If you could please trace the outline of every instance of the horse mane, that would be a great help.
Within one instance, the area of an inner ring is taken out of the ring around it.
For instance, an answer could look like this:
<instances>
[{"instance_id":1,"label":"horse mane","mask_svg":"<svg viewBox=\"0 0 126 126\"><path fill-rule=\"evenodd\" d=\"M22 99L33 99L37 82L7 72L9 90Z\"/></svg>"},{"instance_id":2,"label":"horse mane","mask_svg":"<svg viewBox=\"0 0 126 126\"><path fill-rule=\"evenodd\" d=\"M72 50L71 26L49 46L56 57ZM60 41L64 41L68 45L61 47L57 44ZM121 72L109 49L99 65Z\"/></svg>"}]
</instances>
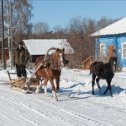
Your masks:
<instances>
[{"instance_id":1,"label":"horse mane","mask_svg":"<svg viewBox=\"0 0 126 126\"><path fill-rule=\"evenodd\" d=\"M43 63L43 65L47 64L48 59L47 59L49 55L48 55L51 50L56 50L58 48L52 47L48 49L44 57L45 58L41 57L43 56L37 57L35 64L35 68L36 67L41 63Z\"/></svg>"},{"instance_id":2,"label":"horse mane","mask_svg":"<svg viewBox=\"0 0 126 126\"><path fill-rule=\"evenodd\" d=\"M59 68L56 64L56 62L54 62L53 55L54 54L56 53L53 53L49 55L49 52L53 50L58 52L60 49L58 48L52 47L48 49L44 57L45 58L40 57L39 56L36 60L35 66L37 67L40 63L44 64L41 66L48 67L50 66L51 68L57 70L55 69L59 69ZM65 64L68 64L68 62L69 61L65 60L65 57L64 60ZM63 50L64 52L64 49Z\"/></svg>"}]
</instances>

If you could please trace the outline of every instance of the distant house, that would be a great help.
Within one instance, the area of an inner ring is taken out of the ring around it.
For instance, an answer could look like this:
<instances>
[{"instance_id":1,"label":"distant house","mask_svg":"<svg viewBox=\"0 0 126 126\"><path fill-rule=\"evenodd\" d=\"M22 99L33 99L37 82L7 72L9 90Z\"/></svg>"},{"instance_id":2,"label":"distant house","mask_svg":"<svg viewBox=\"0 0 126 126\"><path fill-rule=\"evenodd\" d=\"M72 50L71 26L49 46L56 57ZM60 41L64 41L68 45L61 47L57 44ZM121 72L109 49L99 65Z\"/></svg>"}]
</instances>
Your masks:
<instances>
[{"instance_id":1,"label":"distant house","mask_svg":"<svg viewBox=\"0 0 126 126\"><path fill-rule=\"evenodd\" d=\"M65 50L65 54L73 54L74 52L73 48L71 46L67 40L65 39L31 39L27 40L23 40L24 43L29 52L32 57L32 61L35 62L36 58L39 56L45 55L48 49L52 47L59 48L64 48Z\"/></svg>"},{"instance_id":2,"label":"distant house","mask_svg":"<svg viewBox=\"0 0 126 126\"><path fill-rule=\"evenodd\" d=\"M9 53L8 48L5 48L4 51L5 55L4 53L5 56L5 60L8 60L9 58ZM0 61L2 61L2 49L0 49Z\"/></svg>"},{"instance_id":3,"label":"distant house","mask_svg":"<svg viewBox=\"0 0 126 126\"><path fill-rule=\"evenodd\" d=\"M96 38L95 55L96 57L100 56L105 57L112 55L112 50L115 50L115 55L116 55L118 59L118 63L119 67L126 71L126 17L122 19L102 29L96 32L91 35L92 36Z\"/></svg>"},{"instance_id":4,"label":"distant house","mask_svg":"<svg viewBox=\"0 0 126 126\"><path fill-rule=\"evenodd\" d=\"M6 38L4 40L4 57L6 61L9 59L9 51L8 42ZM2 60L3 51L2 48L2 39L0 37L0 63Z\"/></svg>"}]
</instances>

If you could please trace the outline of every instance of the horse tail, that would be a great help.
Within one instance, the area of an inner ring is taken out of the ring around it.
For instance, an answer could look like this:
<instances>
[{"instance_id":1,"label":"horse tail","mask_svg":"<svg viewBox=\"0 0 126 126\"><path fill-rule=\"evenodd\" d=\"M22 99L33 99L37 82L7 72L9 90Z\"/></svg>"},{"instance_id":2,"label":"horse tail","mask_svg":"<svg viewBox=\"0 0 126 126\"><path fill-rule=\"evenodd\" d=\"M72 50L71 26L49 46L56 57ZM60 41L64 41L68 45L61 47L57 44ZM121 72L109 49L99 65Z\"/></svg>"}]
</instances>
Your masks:
<instances>
[{"instance_id":1,"label":"horse tail","mask_svg":"<svg viewBox=\"0 0 126 126\"><path fill-rule=\"evenodd\" d=\"M92 73L92 65L93 67L92 63L89 68L90 72L89 75L93 74Z\"/></svg>"}]
</instances>

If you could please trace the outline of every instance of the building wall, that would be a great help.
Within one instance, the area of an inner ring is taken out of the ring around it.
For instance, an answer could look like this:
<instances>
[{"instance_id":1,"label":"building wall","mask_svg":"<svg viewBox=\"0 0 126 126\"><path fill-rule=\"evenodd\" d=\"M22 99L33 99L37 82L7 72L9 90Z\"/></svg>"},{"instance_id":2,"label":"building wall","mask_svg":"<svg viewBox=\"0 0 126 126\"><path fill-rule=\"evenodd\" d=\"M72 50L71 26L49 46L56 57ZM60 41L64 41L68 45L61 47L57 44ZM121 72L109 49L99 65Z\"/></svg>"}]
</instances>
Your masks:
<instances>
[{"instance_id":1,"label":"building wall","mask_svg":"<svg viewBox=\"0 0 126 126\"><path fill-rule=\"evenodd\" d=\"M101 38L97 38L96 41L96 49L95 47L96 51L95 49L96 53L96 56L100 56L100 44L105 44L106 45L105 49L106 49L105 53L107 57L108 53L108 47L113 45L116 49L116 37L99 37Z\"/></svg>"},{"instance_id":2,"label":"building wall","mask_svg":"<svg viewBox=\"0 0 126 126\"><path fill-rule=\"evenodd\" d=\"M5 60L8 60L9 58L9 54L8 49L5 49L4 54L5 52ZM0 60L2 60L2 50L0 48Z\"/></svg>"},{"instance_id":3,"label":"building wall","mask_svg":"<svg viewBox=\"0 0 126 126\"><path fill-rule=\"evenodd\" d=\"M117 39L117 51L119 62L120 67L122 67L125 71L126 69L126 58L123 58L122 55L122 46L125 42L126 44L126 35L122 35L124 36L118 36Z\"/></svg>"},{"instance_id":4,"label":"building wall","mask_svg":"<svg viewBox=\"0 0 126 126\"><path fill-rule=\"evenodd\" d=\"M108 47L110 46L114 46L115 47L118 60L118 63L119 67L120 67L125 70L126 70L126 58L123 58L122 55L122 47L123 43L126 43L126 36L124 33L123 35L111 36L106 36L97 38L96 41L95 56L100 56L100 44L103 44L101 43L105 44L105 52L107 57L108 55Z\"/></svg>"}]
</instances>

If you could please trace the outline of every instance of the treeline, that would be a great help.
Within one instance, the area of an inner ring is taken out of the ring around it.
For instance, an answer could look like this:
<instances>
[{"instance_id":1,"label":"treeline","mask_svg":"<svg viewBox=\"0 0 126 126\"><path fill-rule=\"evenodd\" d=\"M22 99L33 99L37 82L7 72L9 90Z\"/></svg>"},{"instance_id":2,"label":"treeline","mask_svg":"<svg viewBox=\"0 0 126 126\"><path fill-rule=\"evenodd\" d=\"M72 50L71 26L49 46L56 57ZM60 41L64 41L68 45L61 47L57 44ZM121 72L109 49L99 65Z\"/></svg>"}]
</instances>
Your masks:
<instances>
[{"instance_id":1,"label":"treeline","mask_svg":"<svg viewBox=\"0 0 126 126\"><path fill-rule=\"evenodd\" d=\"M79 67L82 62L87 58L90 56L93 56L95 53L95 42L94 38L90 37L91 34L98 30L107 26L116 21L117 20L111 19L109 19L105 17L103 17L97 21L93 19L89 18L85 18L81 19L80 17L73 17L69 22L67 27L63 28L62 27L57 25L51 32L49 29L49 25L46 23L40 22L33 25L32 30L32 34L30 37L31 39L31 37L35 39L67 39L69 43L70 43L73 48L75 52L75 54L71 56L69 56L70 61L71 61L69 65L71 67Z\"/></svg>"},{"instance_id":2,"label":"treeline","mask_svg":"<svg viewBox=\"0 0 126 126\"><path fill-rule=\"evenodd\" d=\"M67 39L73 48L75 52L76 53L72 56L69 56L70 64L71 67L75 67L79 65L89 56L95 55L94 54L95 42L94 38L91 38L90 35L91 34L100 29L103 28L116 21L118 19L109 19L105 17L101 17L101 19L97 20L89 18L74 17L69 21L67 26L65 27L64 28L59 25L55 26L51 31L49 25L45 22L39 22L35 24L32 24L31 22L32 14L32 10L33 8L29 0L4 0L4 19L5 23L9 25L10 32L9 33L10 37L12 42L16 43L24 39ZM9 28L5 27L5 30L8 31L8 29ZM7 37L4 38L8 38L8 35Z\"/></svg>"}]
</instances>

